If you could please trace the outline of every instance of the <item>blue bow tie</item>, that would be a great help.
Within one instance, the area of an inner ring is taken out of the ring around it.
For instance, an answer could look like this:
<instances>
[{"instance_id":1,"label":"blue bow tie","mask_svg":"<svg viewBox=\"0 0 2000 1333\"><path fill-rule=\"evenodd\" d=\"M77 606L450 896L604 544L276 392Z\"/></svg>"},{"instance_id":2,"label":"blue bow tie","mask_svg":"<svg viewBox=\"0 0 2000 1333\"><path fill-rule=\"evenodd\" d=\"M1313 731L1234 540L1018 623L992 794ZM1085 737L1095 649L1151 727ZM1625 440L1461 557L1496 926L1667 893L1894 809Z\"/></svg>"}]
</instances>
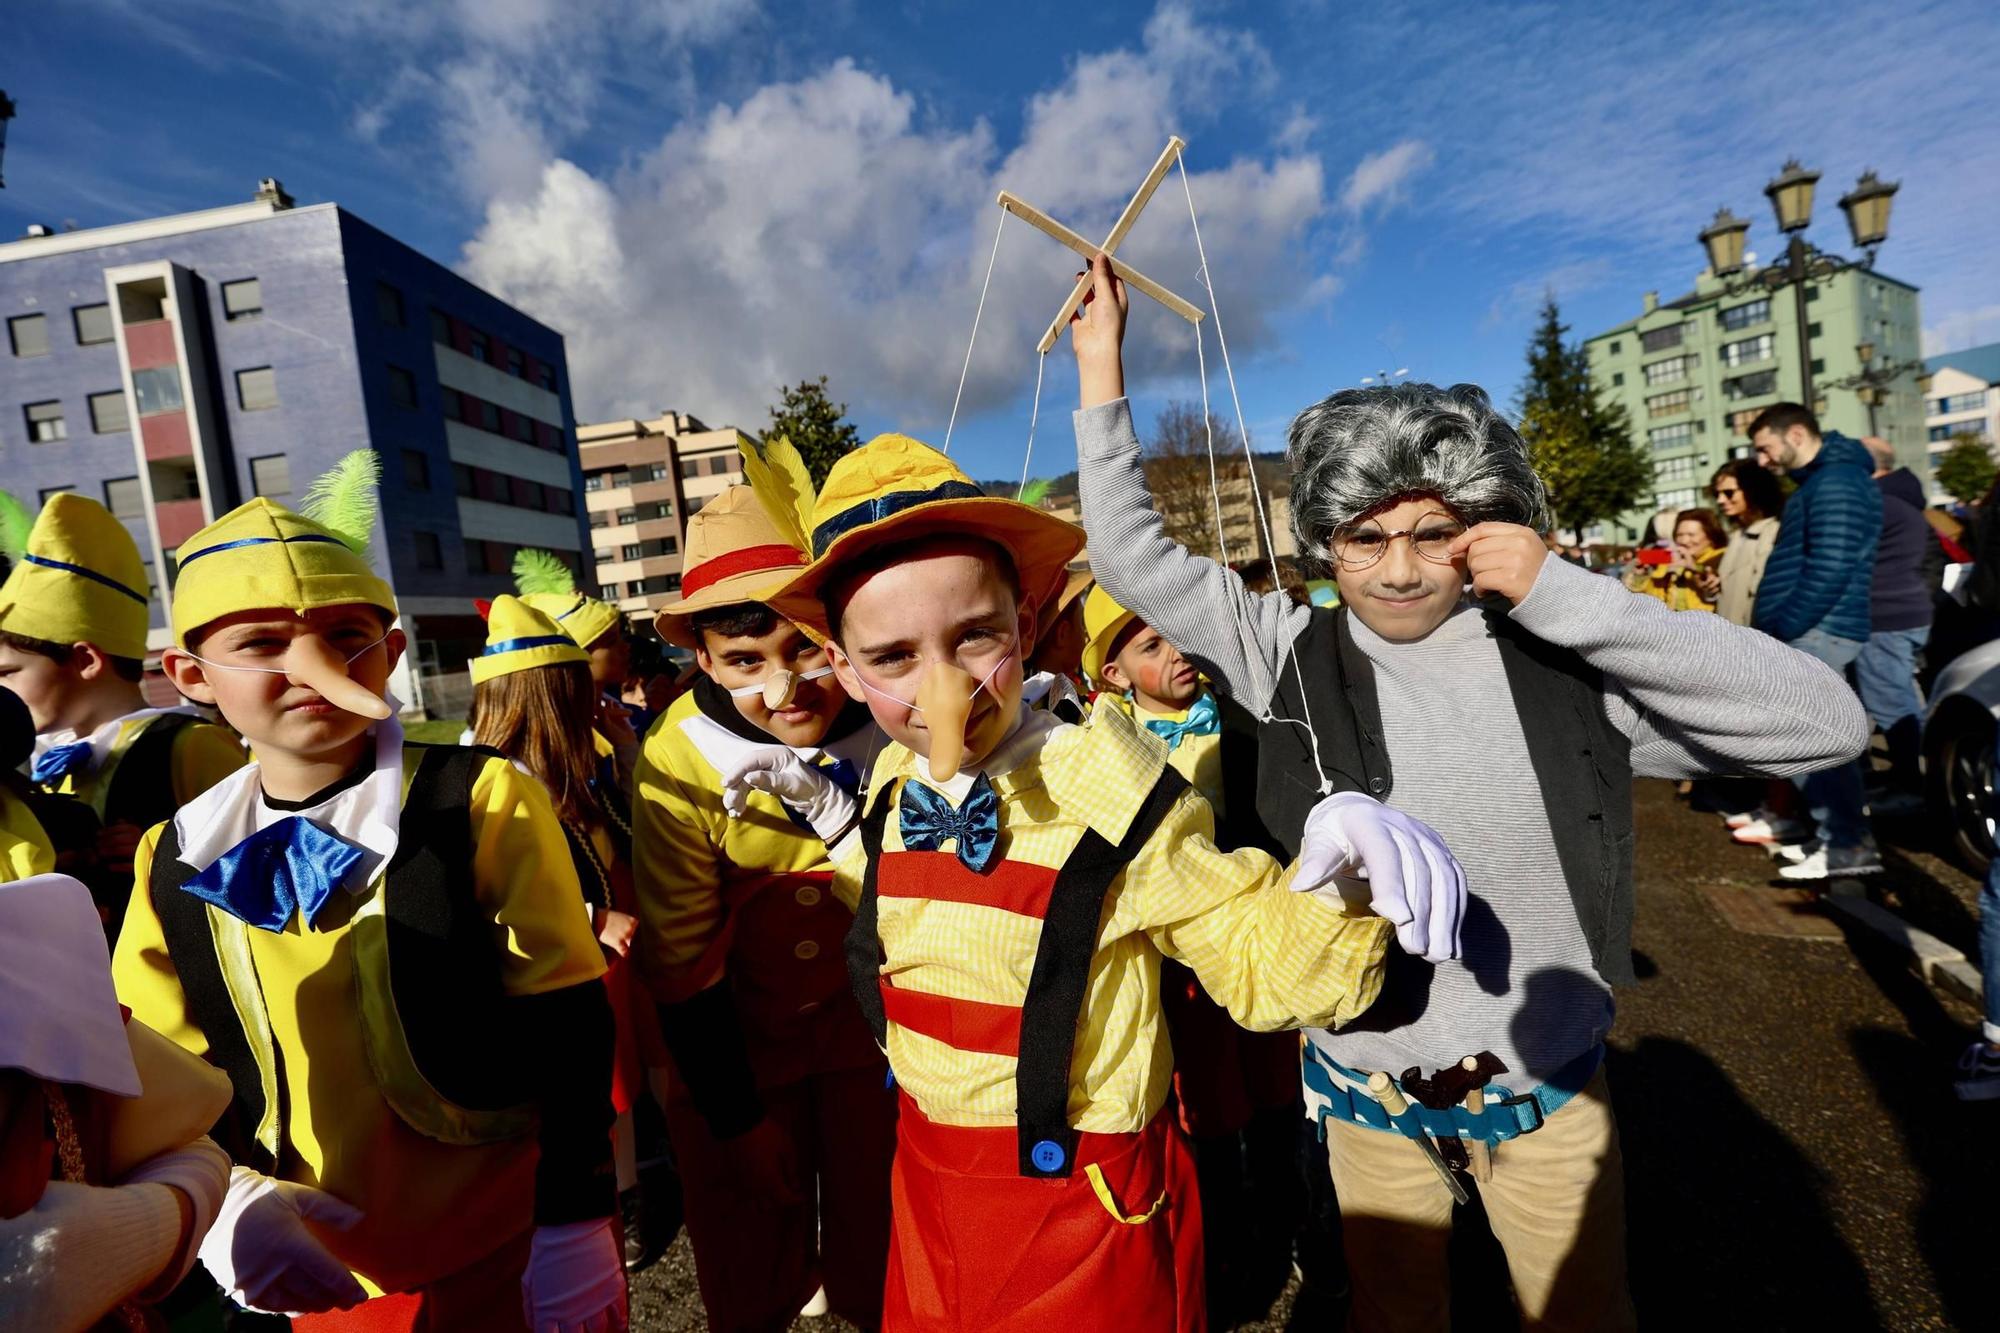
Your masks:
<instances>
[{"instance_id":1,"label":"blue bow tie","mask_svg":"<svg viewBox=\"0 0 2000 1333\"><path fill-rule=\"evenodd\" d=\"M31 773L32 780L37 783L55 782L80 769L88 768L93 752L90 743L81 741L51 748L35 761Z\"/></svg>"},{"instance_id":2,"label":"blue bow tie","mask_svg":"<svg viewBox=\"0 0 2000 1333\"><path fill-rule=\"evenodd\" d=\"M1147 729L1167 742L1170 749L1177 748L1182 739L1188 736L1203 736L1215 734L1220 730L1219 710L1213 695L1204 691L1189 710L1184 720L1178 722L1166 719L1149 719L1144 724Z\"/></svg>"},{"instance_id":3,"label":"blue bow tie","mask_svg":"<svg viewBox=\"0 0 2000 1333\"><path fill-rule=\"evenodd\" d=\"M280 820L250 836L185 883L186 890L251 925L274 933L282 932L296 910L302 912L306 925L311 928L333 895L366 854L363 848L296 814Z\"/></svg>"},{"instance_id":4,"label":"blue bow tie","mask_svg":"<svg viewBox=\"0 0 2000 1333\"><path fill-rule=\"evenodd\" d=\"M904 849L915 851L937 851L947 839L956 841L956 855L964 866L975 873L986 873L997 851L999 799L984 772L975 780L962 807L954 808L946 796L916 782L905 783L901 792L899 820Z\"/></svg>"}]
</instances>

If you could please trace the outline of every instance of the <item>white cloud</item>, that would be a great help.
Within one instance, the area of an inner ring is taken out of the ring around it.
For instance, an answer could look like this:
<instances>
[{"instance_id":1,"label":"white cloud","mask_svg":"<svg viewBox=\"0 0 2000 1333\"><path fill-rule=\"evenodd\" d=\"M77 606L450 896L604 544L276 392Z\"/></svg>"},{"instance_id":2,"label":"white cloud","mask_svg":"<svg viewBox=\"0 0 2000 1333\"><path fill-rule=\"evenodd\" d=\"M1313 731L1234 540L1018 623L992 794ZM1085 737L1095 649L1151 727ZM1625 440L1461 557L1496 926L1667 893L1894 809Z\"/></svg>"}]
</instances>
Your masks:
<instances>
[{"instance_id":1,"label":"white cloud","mask_svg":"<svg viewBox=\"0 0 2000 1333\"><path fill-rule=\"evenodd\" d=\"M1436 155L1428 143L1418 139L1406 139L1381 152L1367 155L1358 163L1342 187L1340 201L1343 208L1351 214L1360 215L1372 208L1387 209L1405 201L1410 181L1434 163Z\"/></svg>"},{"instance_id":2,"label":"white cloud","mask_svg":"<svg viewBox=\"0 0 2000 1333\"><path fill-rule=\"evenodd\" d=\"M2000 341L2000 302L1950 312L1937 317L1922 330L1922 348L1924 356L1933 356Z\"/></svg>"},{"instance_id":3,"label":"white cloud","mask_svg":"<svg viewBox=\"0 0 2000 1333\"><path fill-rule=\"evenodd\" d=\"M1019 142L1004 154L986 123L940 124L893 81L843 60L680 122L644 155L597 175L553 156L524 194L498 190L462 259L468 276L563 331L584 418L677 409L755 427L780 384L828 373L839 397L934 439L942 436L998 216L991 201L1003 184L1087 235L1103 235L1171 132L1190 136L1190 186L1235 354L1267 341L1272 316L1332 291L1306 241L1330 210L1318 159L1289 152L1208 164L1177 114L1223 87L1258 87L1269 80L1268 58L1247 36L1198 24L1182 6L1166 5L1145 27L1139 47L1077 57L1061 82L1028 99ZM1007 402L1033 386L1035 341L1068 288L1077 260L1049 239L1010 219L986 306L962 414ZM1170 175L1121 253L1158 280L1205 306L1183 185ZM1191 374L1195 363L1189 327L1136 294L1129 357L1134 377Z\"/></svg>"}]
</instances>

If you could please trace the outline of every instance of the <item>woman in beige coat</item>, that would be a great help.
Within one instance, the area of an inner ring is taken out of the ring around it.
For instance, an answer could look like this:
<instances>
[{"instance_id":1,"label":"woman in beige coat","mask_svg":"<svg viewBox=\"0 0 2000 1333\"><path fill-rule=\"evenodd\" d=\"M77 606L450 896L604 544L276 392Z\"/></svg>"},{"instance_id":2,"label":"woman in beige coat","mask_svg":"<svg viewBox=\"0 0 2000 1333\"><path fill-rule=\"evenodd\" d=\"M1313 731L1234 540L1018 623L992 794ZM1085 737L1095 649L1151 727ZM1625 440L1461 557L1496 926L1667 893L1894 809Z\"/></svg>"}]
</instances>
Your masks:
<instances>
[{"instance_id":1,"label":"woman in beige coat","mask_svg":"<svg viewBox=\"0 0 2000 1333\"><path fill-rule=\"evenodd\" d=\"M1750 625L1757 589L1779 528L1779 514L1784 504L1784 491L1777 477L1760 466L1754 458L1728 460L1713 474L1710 490L1722 515L1737 529L1701 591L1704 600L1714 601L1716 614L1736 624Z\"/></svg>"}]
</instances>

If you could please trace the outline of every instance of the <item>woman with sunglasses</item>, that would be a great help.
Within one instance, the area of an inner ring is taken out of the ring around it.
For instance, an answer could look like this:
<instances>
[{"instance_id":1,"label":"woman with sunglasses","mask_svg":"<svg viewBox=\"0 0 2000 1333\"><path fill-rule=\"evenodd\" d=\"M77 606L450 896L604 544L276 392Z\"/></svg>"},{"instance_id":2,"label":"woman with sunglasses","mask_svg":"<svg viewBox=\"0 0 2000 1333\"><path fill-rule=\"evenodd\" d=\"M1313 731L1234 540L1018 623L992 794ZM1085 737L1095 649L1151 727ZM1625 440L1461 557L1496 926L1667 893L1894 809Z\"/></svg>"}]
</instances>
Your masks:
<instances>
[{"instance_id":1,"label":"woman with sunglasses","mask_svg":"<svg viewBox=\"0 0 2000 1333\"><path fill-rule=\"evenodd\" d=\"M1778 478L1750 457L1726 461L1714 472L1709 489L1721 514L1738 530L1700 589L1703 598L1713 601L1716 613L1732 623L1750 625L1757 589L1779 529L1779 515L1784 503L1784 491Z\"/></svg>"}]
</instances>

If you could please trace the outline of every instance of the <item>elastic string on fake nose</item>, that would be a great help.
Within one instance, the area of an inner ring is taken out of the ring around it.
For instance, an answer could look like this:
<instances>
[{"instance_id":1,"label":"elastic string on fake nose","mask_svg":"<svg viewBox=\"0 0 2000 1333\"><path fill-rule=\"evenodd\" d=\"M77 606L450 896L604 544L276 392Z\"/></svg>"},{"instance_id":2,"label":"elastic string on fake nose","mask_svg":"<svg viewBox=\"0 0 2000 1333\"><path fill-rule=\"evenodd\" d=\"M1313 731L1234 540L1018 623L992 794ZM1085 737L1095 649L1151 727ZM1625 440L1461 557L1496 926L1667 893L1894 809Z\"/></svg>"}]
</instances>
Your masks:
<instances>
[{"instance_id":1,"label":"elastic string on fake nose","mask_svg":"<svg viewBox=\"0 0 2000 1333\"><path fill-rule=\"evenodd\" d=\"M912 700L906 700L873 686L857 671L856 676L865 690L904 707L917 716L922 716L922 709ZM988 686L993 677L1013 659L1015 654L1011 651L999 661L987 674L976 683L968 697L975 698L980 691Z\"/></svg>"},{"instance_id":2,"label":"elastic string on fake nose","mask_svg":"<svg viewBox=\"0 0 2000 1333\"><path fill-rule=\"evenodd\" d=\"M183 650L187 656L211 669L284 675L293 674L288 667L266 667L220 663ZM350 664L386 641L391 629L381 637L346 657L343 662Z\"/></svg>"},{"instance_id":3,"label":"elastic string on fake nose","mask_svg":"<svg viewBox=\"0 0 2000 1333\"><path fill-rule=\"evenodd\" d=\"M767 687L768 681L744 686L726 688L726 693L733 698L742 698L761 695ZM795 678L799 682L815 681L833 673L831 664L809 671L798 673Z\"/></svg>"}]
</instances>

